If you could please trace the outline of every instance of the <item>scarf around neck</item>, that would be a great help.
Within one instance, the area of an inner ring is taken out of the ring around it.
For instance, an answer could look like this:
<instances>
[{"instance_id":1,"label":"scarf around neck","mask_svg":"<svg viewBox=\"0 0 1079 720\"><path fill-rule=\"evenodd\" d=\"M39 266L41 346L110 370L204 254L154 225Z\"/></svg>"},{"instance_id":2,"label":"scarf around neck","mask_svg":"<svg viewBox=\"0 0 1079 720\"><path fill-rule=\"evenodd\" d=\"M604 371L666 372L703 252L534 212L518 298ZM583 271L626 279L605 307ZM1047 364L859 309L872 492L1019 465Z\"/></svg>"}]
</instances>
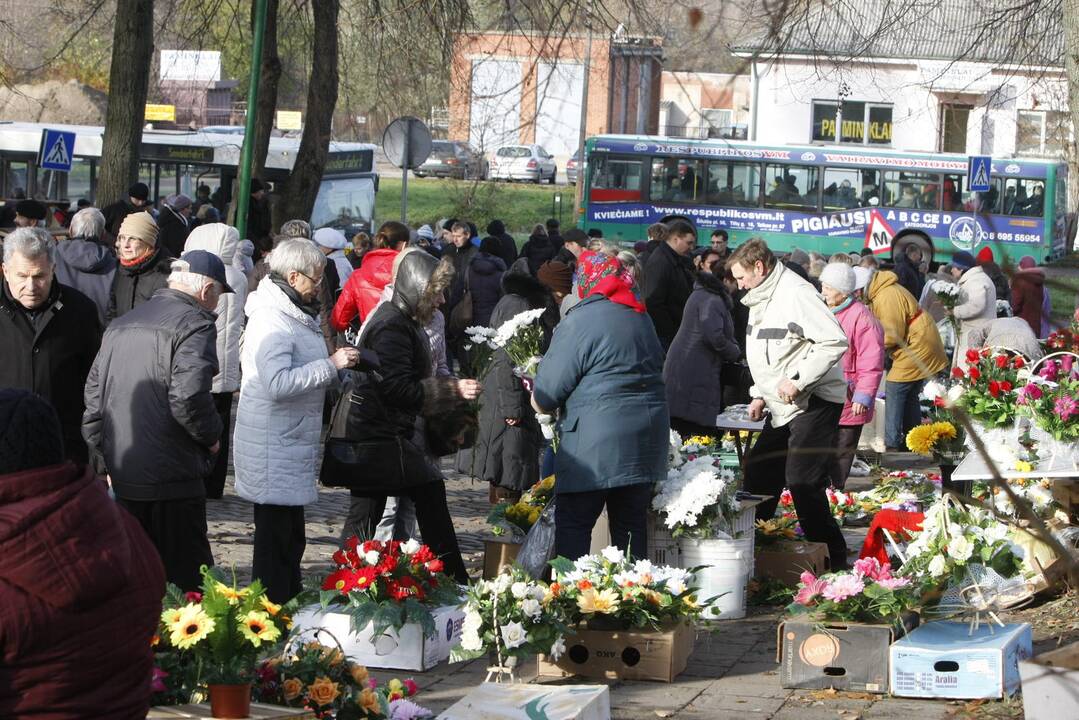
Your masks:
<instances>
[{"instance_id":1,"label":"scarf around neck","mask_svg":"<svg viewBox=\"0 0 1079 720\"><path fill-rule=\"evenodd\" d=\"M281 289L291 302L303 312L313 318L317 318L321 309L321 304L317 298L305 302L302 297L286 280L276 273L271 273L269 276L271 280L277 287Z\"/></svg>"}]
</instances>

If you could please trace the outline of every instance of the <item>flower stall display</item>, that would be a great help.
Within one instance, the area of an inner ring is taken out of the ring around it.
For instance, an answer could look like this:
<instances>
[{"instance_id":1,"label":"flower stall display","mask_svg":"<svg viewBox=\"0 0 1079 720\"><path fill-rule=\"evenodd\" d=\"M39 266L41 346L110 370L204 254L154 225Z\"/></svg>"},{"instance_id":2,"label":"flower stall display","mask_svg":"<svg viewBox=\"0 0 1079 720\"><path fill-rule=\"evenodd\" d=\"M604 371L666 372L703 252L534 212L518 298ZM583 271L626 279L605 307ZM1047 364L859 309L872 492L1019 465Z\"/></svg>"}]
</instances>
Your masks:
<instances>
[{"instance_id":1,"label":"flower stall display","mask_svg":"<svg viewBox=\"0 0 1079 720\"><path fill-rule=\"evenodd\" d=\"M413 680L393 679L381 685L369 675L366 667L348 660L341 649L328 647L316 641L294 643L283 656L267 660L259 668L255 695L263 702L305 709L321 720L408 720L433 717L433 713L419 706L411 699L419 689Z\"/></svg>"},{"instance_id":2,"label":"flower stall display","mask_svg":"<svg viewBox=\"0 0 1079 720\"><path fill-rule=\"evenodd\" d=\"M496 660L491 672L512 674L520 659L543 653L557 661L564 652L567 617L565 605L558 601L558 588L533 579L520 567L512 567L505 570L492 580L483 580L471 586L466 595L464 620L460 644L450 656L453 661L469 660L489 654Z\"/></svg>"},{"instance_id":3,"label":"flower stall display","mask_svg":"<svg viewBox=\"0 0 1079 720\"><path fill-rule=\"evenodd\" d=\"M702 455L686 461L669 471L667 479L657 485L652 508L662 516L664 524L675 538L685 536L701 538L732 537L736 516L741 512L741 505L737 498L738 483L734 470L728 467L717 466L717 458L709 455Z\"/></svg>"},{"instance_id":4,"label":"flower stall display","mask_svg":"<svg viewBox=\"0 0 1079 720\"><path fill-rule=\"evenodd\" d=\"M881 564L875 557L856 560L851 571L832 573L816 576L809 572L803 572L793 601L787 609L793 615L807 614L811 619L823 621L844 621L870 623L901 623L901 616L918 605L920 598L919 585L907 576L894 574L889 563Z\"/></svg>"},{"instance_id":5,"label":"flower stall display","mask_svg":"<svg viewBox=\"0 0 1079 720\"><path fill-rule=\"evenodd\" d=\"M215 716L244 717L250 701L250 688L260 656L273 652L288 630L290 621L282 607L269 601L258 580L241 589L234 579L229 583L219 570L202 566L202 592L184 593L170 584L163 602L157 649L166 654L172 649L176 654L171 665L188 694L205 685L208 689ZM224 715L228 710L220 705L228 697L234 697L240 705L231 710L239 715ZM158 690L166 689L160 669L157 674Z\"/></svg>"},{"instance_id":6,"label":"flower stall display","mask_svg":"<svg viewBox=\"0 0 1079 720\"><path fill-rule=\"evenodd\" d=\"M1045 520L1056 518L1066 522L1067 516L1052 496L1052 482L1048 479L1018 478L1005 480L1013 492L1023 501L1027 503L1037 516ZM981 482L974 482L971 496L975 499L988 503L998 515L1005 516L1014 521L1020 521L1021 517L1010 496L999 486Z\"/></svg>"},{"instance_id":7,"label":"flower stall display","mask_svg":"<svg viewBox=\"0 0 1079 720\"><path fill-rule=\"evenodd\" d=\"M553 497L556 477L552 475L537 482L514 503L505 502L494 505L486 520L492 525L492 533L499 536L507 533L516 538L523 538L538 520L541 513Z\"/></svg>"},{"instance_id":8,"label":"flower stall display","mask_svg":"<svg viewBox=\"0 0 1079 720\"><path fill-rule=\"evenodd\" d=\"M915 532L905 552L906 559L901 568L904 575L919 579L923 586L942 587L965 577L969 565L979 564L992 568L1004 578L1010 578L1020 573L1020 559L1013 551L1013 545L1009 537L1009 527L987 511L977 507L965 506L955 501L949 496L943 496L925 511L921 532Z\"/></svg>"},{"instance_id":9,"label":"flower stall display","mask_svg":"<svg viewBox=\"0 0 1079 720\"><path fill-rule=\"evenodd\" d=\"M788 541L796 541L805 537L796 517L786 516L781 516L766 520L757 520L755 524L755 547L768 547Z\"/></svg>"},{"instance_id":10,"label":"flower stall display","mask_svg":"<svg viewBox=\"0 0 1079 720\"><path fill-rule=\"evenodd\" d=\"M351 631L355 633L371 625L373 637L379 638L391 629L399 631L408 622L418 623L425 635L432 635L436 630L432 609L459 603L459 587L443 573L443 561L434 555L430 548L411 538L408 542L370 540L361 543L354 535L332 556L336 568L322 580L318 596L322 609L332 608L349 615Z\"/></svg>"},{"instance_id":11,"label":"flower stall display","mask_svg":"<svg viewBox=\"0 0 1079 720\"><path fill-rule=\"evenodd\" d=\"M940 485L926 474L909 471L892 471L880 478L872 489L854 494L856 506L859 512L867 516L871 516L884 509L891 509L905 511L918 511L934 502L940 493Z\"/></svg>"},{"instance_id":12,"label":"flower stall display","mask_svg":"<svg viewBox=\"0 0 1079 720\"><path fill-rule=\"evenodd\" d=\"M1035 426L1031 433L1050 446L1049 451L1054 454L1074 453L1074 444L1079 441L1079 358L1069 353L1046 356L1037 364L1029 382L1019 389L1017 403L1020 413L1030 418Z\"/></svg>"},{"instance_id":13,"label":"flower stall display","mask_svg":"<svg viewBox=\"0 0 1079 720\"><path fill-rule=\"evenodd\" d=\"M857 518L862 516L862 510L857 504L854 494L844 492L829 486L826 491L830 511L838 524L842 526L848 517ZM791 517L798 518L792 494L788 488L784 488L780 496L776 511L776 517Z\"/></svg>"},{"instance_id":14,"label":"flower stall display","mask_svg":"<svg viewBox=\"0 0 1079 720\"><path fill-rule=\"evenodd\" d=\"M1070 327L1057 329L1050 333L1045 341L1045 346L1048 352L1057 352L1061 351L1079 354L1079 319L1073 319L1069 326Z\"/></svg>"},{"instance_id":15,"label":"flower stall display","mask_svg":"<svg viewBox=\"0 0 1079 720\"><path fill-rule=\"evenodd\" d=\"M956 403L974 420L989 429L1005 428L1013 425L1017 408L1017 392L1026 363L1021 355L1012 356L1006 350L991 348L967 349L964 368L957 367L952 370L952 377L962 389Z\"/></svg>"}]
</instances>

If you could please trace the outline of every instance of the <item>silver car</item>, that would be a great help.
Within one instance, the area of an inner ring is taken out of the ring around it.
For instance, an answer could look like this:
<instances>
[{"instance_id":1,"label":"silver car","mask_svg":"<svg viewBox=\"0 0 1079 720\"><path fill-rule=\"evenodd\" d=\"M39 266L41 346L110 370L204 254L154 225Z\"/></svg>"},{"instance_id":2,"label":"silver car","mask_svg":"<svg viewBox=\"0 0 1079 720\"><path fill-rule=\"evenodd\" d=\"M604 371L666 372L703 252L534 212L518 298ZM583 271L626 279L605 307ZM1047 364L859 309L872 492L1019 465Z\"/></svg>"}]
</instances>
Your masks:
<instances>
[{"instance_id":1,"label":"silver car","mask_svg":"<svg viewBox=\"0 0 1079 720\"><path fill-rule=\"evenodd\" d=\"M557 168L553 157L541 145L508 145L497 149L490 163L489 172L490 179L499 180L520 180L540 183L546 180L551 184L556 184Z\"/></svg>"}]
</instances>

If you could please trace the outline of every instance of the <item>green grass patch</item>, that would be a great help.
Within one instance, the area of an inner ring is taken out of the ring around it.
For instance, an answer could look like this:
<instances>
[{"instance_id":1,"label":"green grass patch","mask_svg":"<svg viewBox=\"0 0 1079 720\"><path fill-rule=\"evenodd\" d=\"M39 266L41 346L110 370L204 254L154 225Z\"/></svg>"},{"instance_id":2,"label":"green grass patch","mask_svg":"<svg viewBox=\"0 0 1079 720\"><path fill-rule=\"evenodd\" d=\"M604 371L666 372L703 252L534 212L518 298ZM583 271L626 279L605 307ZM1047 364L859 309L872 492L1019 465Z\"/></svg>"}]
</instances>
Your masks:
<instances>
[{"instance_id":1,"label":"green grass patch","mask_svg":"<svg viewBox=\"0 0 1079 720\"><path fill-rule=\"evenodd\" d=\"M1051 316L1054 327L1067 326L1075 310L1077 301L1079 297L1079 253L1071 253L1049 264L1048 268L1046 284L1049 290L1051 303Z\"/></svg>"},{"instance_id":2,"label":"green grass patch","mask_svg":"<svg viewBox=\"0 0 1079 720\"><path fill-rule=\"evenodd\" d=\"M473 182L427 178L423 179L409 178L407 220L410 225L432 224L443 218L456 217L474 222L482 234L486 225L493 219L502 219L510 233L527 235L535 224L542 223L551 217L559 218L564 229L574 224L575 187L571 186L554 186L517 183ZM400 177L382 175L380 179L376 202L376 223L400 218L402 185Z\"/></svg>"}]
</instances>

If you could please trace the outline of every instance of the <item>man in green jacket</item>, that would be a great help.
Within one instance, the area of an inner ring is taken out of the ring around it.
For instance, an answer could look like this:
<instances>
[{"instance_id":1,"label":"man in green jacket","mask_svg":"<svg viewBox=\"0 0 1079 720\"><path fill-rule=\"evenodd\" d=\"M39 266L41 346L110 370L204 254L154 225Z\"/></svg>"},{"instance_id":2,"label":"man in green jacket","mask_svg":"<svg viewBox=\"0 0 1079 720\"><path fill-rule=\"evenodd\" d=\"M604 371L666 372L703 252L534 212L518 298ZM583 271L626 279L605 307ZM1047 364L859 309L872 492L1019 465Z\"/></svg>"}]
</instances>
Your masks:
<instances>
[{"instance_id":1,"label":"man in green jacket","mask_svg":"<svg viewBox=\"0 0 1079 720\"><path fill-rule=\"evenodd\" d=\"M830 510L825 490L829 483L829 461L836 451L839 420L848 389L842 373L841 359L849 344L842 329L813 286L779 263L763 239L753 239L740 246L731 257L730 269L740 288L748 291L741 301L750 311L746 342L747 359L754 381L749 409L751 419L760 421L767 409L769 416L746 461L745 489L774 497L757 508L758 517L765 520L773 516L784 484L790 489L801 526L808 540L828 544L832 570L847 568L845 540Z\"/></svg>"}]
</instances>

